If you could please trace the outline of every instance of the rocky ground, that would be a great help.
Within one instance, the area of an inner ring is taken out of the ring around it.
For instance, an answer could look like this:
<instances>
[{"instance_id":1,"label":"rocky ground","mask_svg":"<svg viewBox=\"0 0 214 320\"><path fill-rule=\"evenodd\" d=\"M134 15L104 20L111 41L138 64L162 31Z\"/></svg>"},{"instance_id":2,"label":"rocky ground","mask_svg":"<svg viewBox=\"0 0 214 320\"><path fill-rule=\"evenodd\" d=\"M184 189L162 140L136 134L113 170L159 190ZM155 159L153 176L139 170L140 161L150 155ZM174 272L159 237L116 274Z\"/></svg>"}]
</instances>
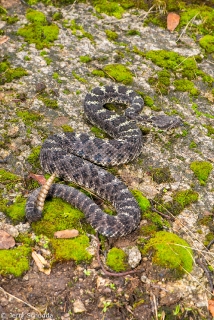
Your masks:
<instances>
[{"instance_id":1,"label":"rocky ground","mask_svg":"<svg viewBox=\"0 0 214 320\"><path fill-rule=\"evenodd\" d=\"M17 181L10 186L10 178L0 182L2 207L0 218L1 228L14 237L27 232L35 240L35 232L25 220L14 224L7 215L8 207L14 203L17 196L27 197L32 187L26 177L31 173L43 174L35 154L45 138L51 133L72 130L79 132L96 132L84 118L82 105L86 93L94 87L119 82L129 86L144 97L146 103L143 113L147 115L158 114L178 115L182 120L183 126L167 131L142 127L145 138L141 156L130 164L119 167L116 172L130 189L137 189L148 199L152 201L157 212L164 204L168 209L161 211L162 219L168 214L168 224L155 225L156 231L170 231L188 242L192 250L193 270L177 279L173 271L152 262L152 253L143 254L143 238L150 239L145 227L151 223L144 214L139 228L129 236L119 239L103 240L102 262L111 247L124 248L137 246L142 255L138 268L142 272L118 277L108 276L103 273L97 260L96 251L93 247L94 238L89 236L93 259L77 264L72 260L52 264L50 275L40 272L33 259L29 258L30 268L17 277L1 268L0 311L1 319L117 319L212 319L207 307L212 294L213 249L207 250L206 246L214 237L213 221L214 199L213 189L214 173L213 122L214 117L213 108L214 94L213 83L214 71L211 44L207 48L201 40L200 27L203 22L203 10L198 13L190 25L172 32L151 23L144 25L149 13L135 7L125 11L120 19L96 11L93 6L77 2L72 5L59 8L39 3L30 7L19 1L2 1L1 6L7 9L7 13L2 9L0 23L1 28L0 47L1 69L0 108L1 117L0 130L0 168L17 176ZM37 29L38 38L32 41L31 29L24 35L20 28L35 22L25 14L29 8L43 13L47 19L47 25L59 27L52 29ZM185 197L178 213L175 204L179 190L198 197L192 201ZM29 248L43 254L45 247L38 243ZM16 17L12 23L6 16ZM16 248L22 241L16 239Z\"/></svg>"}]
</instances>

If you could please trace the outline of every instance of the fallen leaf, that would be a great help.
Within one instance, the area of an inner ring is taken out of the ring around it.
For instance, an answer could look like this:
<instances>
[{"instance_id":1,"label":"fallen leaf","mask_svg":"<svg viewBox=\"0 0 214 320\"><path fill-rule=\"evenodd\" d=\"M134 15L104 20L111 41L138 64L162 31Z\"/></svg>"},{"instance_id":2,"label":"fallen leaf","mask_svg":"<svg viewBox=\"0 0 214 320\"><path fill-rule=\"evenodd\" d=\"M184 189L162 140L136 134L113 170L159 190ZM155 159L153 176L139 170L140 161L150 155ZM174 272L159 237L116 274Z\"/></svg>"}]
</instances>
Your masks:
<instances>
[{"instance_id":1,"label":"fallen leaf","mask_svg":"<svg viewBox=\"0 0 214 320\"><path fill-rule=\"evenodd\" d=\"M31 178L35 180L41 185L45 184L46 182L46 180L44 176L43 175L33 174L35 173L30 173L28 176L28 178Z\"/></svg>"},{"instance_id":2,"label":"fallen leaf","mask_svg":"<svg viewBox=\"0 0 214 320\"><path fill-rule=\"evenodd\" d=\"M37 253L34 250L32 253L32 257L34 260L39 270L40 271L46 274L46 275L50 275L51 270L50 265L46 259L45 261L45 258L41 255Z\"/></svg>"},{"instance_id":3,"label":"fallen leaf","mask_svg":"<svg viewBox=\"0 0 214 320\"><path fill-rule=\"evenodd\" d=\"M0 44L2 44L8 41L9 39L9 37L5 36L1 37L0 38Z\"/></svg>"},{"instance_id":4,"label":"fallen leaf","mask_svg":"<svg viewBox=\"0 0 214 320\"><path fill-rule=\"evenodd\" d=\"M170 31L174 31L177 26L178 26L180 20L180 16L177 14L172 12L168 14L167 19L167 29Z\"/></svg>"},{"instance_id":5,"label":"fallen leaf","mask_svg":"<svg viewBox=\"0 0 214 320\"><path fill-rule=\"evenodd\" d=\"M10 234L3 230L0 230L0 249L7 249L11 248L15 246L15 241L14 239Z\"/></svg>"},{"instance_id":6,"label":"fallen leaf","mask_svg":"<svg viewBox=\"0 0 214 320\"><path fill-rule=\"evenodd\" d=\"M58 231L54 233L54 237L59 238L73 238L78 236L79 234L78 230L72 229L70 230L64 230Z\"/></svg>"},{"instance_id":7,"label":"fallen leaf","mask_svg":"<svg viewBox=\"0 0 214 320\"><path fill-rule=\"evenodd\" d=\"M214 318L214 300L208 300L208 309Z\"/></svg>"}]
</instances>

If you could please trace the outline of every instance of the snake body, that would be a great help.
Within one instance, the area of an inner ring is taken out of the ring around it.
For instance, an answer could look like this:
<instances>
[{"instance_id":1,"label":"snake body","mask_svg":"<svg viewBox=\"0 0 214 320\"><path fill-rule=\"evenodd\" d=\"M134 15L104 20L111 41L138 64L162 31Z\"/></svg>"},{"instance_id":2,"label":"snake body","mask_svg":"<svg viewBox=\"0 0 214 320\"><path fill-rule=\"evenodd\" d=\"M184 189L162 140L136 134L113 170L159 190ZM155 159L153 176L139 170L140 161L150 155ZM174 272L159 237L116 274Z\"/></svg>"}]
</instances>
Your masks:
<instances>
[{"instance_id":1,"label":"snake body","mask_svg":"<svg viewBox=\"0 0 214 320\"><path fill-rule=\"evenodd\" d=\"M71 181L90 190L102 198L107 200L112 203L117 212L116 216L108 215L87 196L75 188L60 184L54 184L49 188L48 196L55 197L59 197L83 211L87 220L97 231L97 232L109 237L117 237L125 235L133 231L138 225L140 221L140 209L135 199L123 182L109 172L99 166L111 166L129 162L135 158L140 154L143 141L143 137L141 131L133 120L137 118L144 105L143 99L133 91L124 86L106 86L95 88L85 96L84 109L85 115L90 122L105 131L113 139L100 139L89 135L85 133L66 132L52 135L45 141L41 149L40 158L41 165L45 172L56 173L56 175L66 181ZM26 216L29 221L35 221L41 218L42 212L38 208L36 203L40 190L40 188L32 192L28 199L26 207ZM105 109L104 105L109 102L121 102L128 105L124 115L119 115L112 111Z\"/></svg>"}]
</instances>

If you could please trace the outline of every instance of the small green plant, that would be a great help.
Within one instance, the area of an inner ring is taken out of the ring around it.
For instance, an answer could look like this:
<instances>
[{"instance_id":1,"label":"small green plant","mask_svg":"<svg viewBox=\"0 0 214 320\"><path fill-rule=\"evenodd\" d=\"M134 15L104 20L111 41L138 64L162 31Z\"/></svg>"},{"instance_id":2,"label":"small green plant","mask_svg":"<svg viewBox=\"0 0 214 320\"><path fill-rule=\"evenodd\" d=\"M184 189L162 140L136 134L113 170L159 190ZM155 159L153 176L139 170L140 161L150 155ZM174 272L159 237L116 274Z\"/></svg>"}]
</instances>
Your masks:
<instances>
[{"instance_id":1,"label":"small green plant","mask_svg":"<svg viewBox=\"0 0 214 320\"><path fill-rule=\"evenodd\" d=\"M116 290L116 287L114 283L109 283L109 285L108 285L112 290Z\"/></svg>"},{"instance_id":2,"label":"small green plant","mask_svg":"<svg viewBox=\"0 0 214 320\"><path fill-rule=\"evenodd\" d=\"M179 314L181 310L181 309L180 305L176 305L175 309L173 311L173 315L175 316Z\"/></svg>"},{"instance_id":3,"label":"small green plant","mask_svg":"<svg viewBox=\"0 0 214 320\"><path fill-rule=\"evenodd\" d=\"M86 276L90 276L91 272L90 270L83 269L85 270L83 271Z\"/></svg>"},{"instance_id":4,"label":"small green plant","mask_svg":"<svg viewBox=\"0 0 214 320\"><path fill-rule=\"evenodd\" d=\"M106 313L108 308L111 306L111 301L103 301L103 306L104 306L102 310L103 313Z\"/></svg>"}]
</instances>

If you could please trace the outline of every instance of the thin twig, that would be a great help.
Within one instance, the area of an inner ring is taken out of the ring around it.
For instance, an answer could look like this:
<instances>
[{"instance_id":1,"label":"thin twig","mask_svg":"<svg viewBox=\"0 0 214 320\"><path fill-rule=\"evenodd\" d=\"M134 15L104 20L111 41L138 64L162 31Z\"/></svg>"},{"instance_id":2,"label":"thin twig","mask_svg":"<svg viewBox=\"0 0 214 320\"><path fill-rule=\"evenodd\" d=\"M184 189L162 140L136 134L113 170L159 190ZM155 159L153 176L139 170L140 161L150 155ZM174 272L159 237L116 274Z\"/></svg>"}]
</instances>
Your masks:
<instances>
[{"instance_id":1,"label":"thin twig","mask_svg":"<svg viewBox=\"0 0 214 320\"><path fill-rule=\"evenodd\" d=\"M154 309L155 319L158 320L157 304L156 298L154 294L152 292L152 297Z\"/></svg>"},{"instance_id":2,"label":"thin twig","mask_svg":"<svg viewBox=\"0 0 214 320\"><path fill-rule=\"evenodd\" d=\"M25 304L29 307L37 312L41 315L41 312L36 308L30 304L21 299L20 299L17 297L11 294L6 291L1 287L0 286L0 290L4 293L15 299L20 302L24 303Z\"/></svg>"},{"instance_id":3,"label":"thin twig","mask_svg":"<svg viewBox=\"0 0 214 320\"><path fill-rule=\"evenodd\" d=\"M211 272L208 268L206 262L203 258L199 258L197 259L196 260L197 264L202 268L207 278L210 288L210 289L213 294L214 286L213 281L213 277Z\"/></svg>"},{"instance_id":4,"label":"thin twig","mask_svg":"<svg viewBox=\"0 0 214 320\"><path fill-rule=\"evenodd\" d=\"M150 14L152 10L155 6L154 4L146 13L142 13L139 17L138 15L138 20L142 15L143 17L143 19L144 21L146 17ZM143 15L144 15L145 16L143 16Z\"/></svg>"},{"instance_id":5,"label":"thin twig","mask_svg":"<svg viewBox=\"0 0 214 320\"><path fill-rule=\"evenodd\" d=\"M184 29L181 33L180 35L176 41L177 43L186 31L190 23L194 21L196 17L199 13L199 11L187 24Z\"/></svg>"},{"instance_id":6,"label":"thin twig","mask_svg":"<svg viewBox=\"0 0 214 320\"><path fill-rule=\"evenodd\" d=\"M209 251L211 247L214 243L214 240L213 238L207 246L207 248Z\"/></svg>"}]
</instances>

